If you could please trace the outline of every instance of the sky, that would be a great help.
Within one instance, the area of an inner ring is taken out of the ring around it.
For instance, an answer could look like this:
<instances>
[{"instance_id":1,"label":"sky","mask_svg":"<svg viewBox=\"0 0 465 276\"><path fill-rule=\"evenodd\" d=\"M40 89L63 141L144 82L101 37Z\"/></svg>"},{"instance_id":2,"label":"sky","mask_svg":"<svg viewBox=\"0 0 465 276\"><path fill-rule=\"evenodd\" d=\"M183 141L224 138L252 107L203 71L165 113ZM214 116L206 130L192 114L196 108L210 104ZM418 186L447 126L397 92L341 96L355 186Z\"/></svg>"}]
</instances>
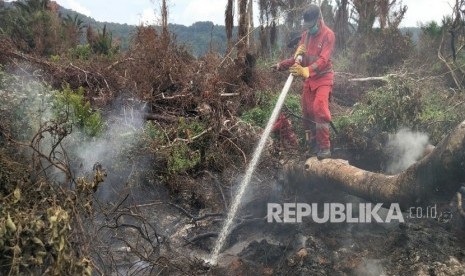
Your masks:
<instances>
[{"instance_id":1,"label":"sky","mask_svg":"<svg viewBox=\"0 0 465 276\"><path fill-rule=\"evenodd\" d=\"M153 24L158 22L157 20L160 9L161 0L54 0L60 5L66 8L74 10L100 21L131 24L136 25L143 23ZM170 23L182 24L188 26L198 21L211 21L216 24L224 25L224 11L227 0L168 0L169 14L168 18ZM426 23L433 20L440 22L444 15L451 15L455 0L403 0L403 3L409 7L401 26L404 27L416 27L420 23ZM255 15L255 25L258 26L258 19Z\"/></svg>"}]
</instances>

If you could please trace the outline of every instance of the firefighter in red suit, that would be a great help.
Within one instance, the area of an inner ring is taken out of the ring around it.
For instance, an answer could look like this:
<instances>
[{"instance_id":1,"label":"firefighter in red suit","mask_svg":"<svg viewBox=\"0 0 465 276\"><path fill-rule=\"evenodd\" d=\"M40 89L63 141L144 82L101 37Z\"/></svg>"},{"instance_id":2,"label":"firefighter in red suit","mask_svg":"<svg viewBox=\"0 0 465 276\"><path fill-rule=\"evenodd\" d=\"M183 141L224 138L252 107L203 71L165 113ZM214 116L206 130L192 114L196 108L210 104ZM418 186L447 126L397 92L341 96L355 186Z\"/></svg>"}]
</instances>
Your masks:
<instances>
[{"instance_id":1,"label":"firefighter in red suit","mask_svg":"<svg viewBox=\"0 0 465 276\"><path fill-rule=\"evenodd\" d=\"M331 156L330 145L330 129L331 115L329 109L329 98L332 90L334 74L332 65L331 56L335 43L335 36L333 31L327 27L322 19L320 7L312 3L304 13L303 17L305 31L303 32L294 57L283 61L274 66L277 70L283 70L288 69L295 76L299 76L304 78L303 91L301 99L303 118L303 124L306 135L307 142L313 152L316 152L318 158L323 159Z\"/></svg>"}]
</instances>

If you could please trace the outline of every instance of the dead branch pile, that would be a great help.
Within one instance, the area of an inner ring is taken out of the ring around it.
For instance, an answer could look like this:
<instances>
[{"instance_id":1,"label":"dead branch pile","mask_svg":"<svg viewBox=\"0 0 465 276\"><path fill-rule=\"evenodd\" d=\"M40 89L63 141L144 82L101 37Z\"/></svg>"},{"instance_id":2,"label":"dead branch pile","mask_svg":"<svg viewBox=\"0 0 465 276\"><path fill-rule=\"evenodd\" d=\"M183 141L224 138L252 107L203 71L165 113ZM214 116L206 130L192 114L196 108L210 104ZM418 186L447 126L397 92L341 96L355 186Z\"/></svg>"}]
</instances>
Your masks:
<instances>
[{"instance_id":1,"label":"dead branch pile","mask_svg":"<svg viewBox=\"0 0 465 276\"><path fill-rule=\"evenodd\" d=\"M221 172L232 164L240 168L245 164L258 136L257 130L237 118L242 111L256 103L253 91L265 83L254 77L250 68L245 68L228 56L222 57L214 53L210 53L199 59L192 57L184 47L176 44L174 38L159 35L154 27L139 27L133 37L132 44L128 52L115 57L97 56L89 60L77 59L64 55L52 60L22 53L9 46L6 39L0 43L0 59L8 71L19 72L29 77L41 80L60 90L66 83L73 89L84 87L86 98L92 102L92 106L105 110L117 99L141 101L143 107L135 111L141 114L147 120L153 121L154 129L162 135L146 139L147 145L142 151L153 153L165 168L165 174L172 176L187 172L196 173L205 170ZM250 58L249 66L254 64ZM173 179L171 183L178 182Z\"/></svg>"},{"instance_id":2,"label":"dead branch pile","mask_svg":"<svg viewBox=\"0 0 465 276\"><path fill-rule=\"evenodd\" d=\"M6 64L8 69L38 77L57 88L68 82L73 89L84 86L88 97L98 104L106 104L117 96L136 97L141 100L147 101L151 106L151 112L161 113L160 105L176 108L179 115L186 115L188 109L193 109L201 103L207 103L216 111L222 112L228 110L232 115L245 103L252 103L250 87L244 83L244 71L231 59L223 58L216 54L212 53L200 59L196 59L189 54L183 46L176 45L173 38L165 39L157 33L154 27L139 27L134 35L131 48L127 53L120 55L113 59L102 56L87 60L75 59L62 55L58 60L50 61L43 57L38 57L21 53L14 48L8 39L3 39L0 48L0 60L2 64Z\"/></svg>"}]
</instances>

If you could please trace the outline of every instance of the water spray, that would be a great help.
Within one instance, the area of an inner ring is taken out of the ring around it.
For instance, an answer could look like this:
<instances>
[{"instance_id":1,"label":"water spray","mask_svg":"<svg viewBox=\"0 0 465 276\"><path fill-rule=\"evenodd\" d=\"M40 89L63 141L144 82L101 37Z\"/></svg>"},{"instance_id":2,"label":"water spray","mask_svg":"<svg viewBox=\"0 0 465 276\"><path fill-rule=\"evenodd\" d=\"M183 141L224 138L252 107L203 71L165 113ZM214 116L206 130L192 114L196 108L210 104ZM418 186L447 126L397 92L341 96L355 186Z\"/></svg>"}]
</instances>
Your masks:
<instances>
[{"instance_id":1,"label":"water spray","mask_svg":"<svg viewBox=\"0 0 465 276\"><path fill-rule=\"evenodd\" d=\"M272 129L273 125L277 118L292 83L294 76L290 74L282 90L275 106L266 127L254 152L253 157L247 168L246 173L241 183L238 191L234 199L224 225L220 233L217 241L211 255L211 259L207 261L215 266L218 260L219 254L231 230L232 224L241 202L244 194L250 182L261 155Z\"/></svg>"}]
</instances>

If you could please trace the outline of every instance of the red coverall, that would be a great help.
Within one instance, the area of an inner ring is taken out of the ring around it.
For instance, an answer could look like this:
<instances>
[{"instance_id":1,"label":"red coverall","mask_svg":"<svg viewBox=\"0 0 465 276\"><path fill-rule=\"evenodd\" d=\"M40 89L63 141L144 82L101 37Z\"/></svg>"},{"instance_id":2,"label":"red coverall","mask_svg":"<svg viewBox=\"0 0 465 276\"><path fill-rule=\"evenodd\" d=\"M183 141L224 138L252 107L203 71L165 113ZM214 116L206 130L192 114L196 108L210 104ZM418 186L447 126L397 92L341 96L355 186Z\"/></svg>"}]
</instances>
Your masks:
<instances>
[{"instance_id":1,"label":"red coverall","mask_svg":"<svg viewBox=\"0 0 465 276\"><path fill-rule=\"evenodd\" d=\"M282 113L274 124L272 130L273 133L278 133L280 142L283 147L289 146L292 147L297 145L297 138L292 128L292 124L290 120L283 114Z\"/></svg>"},{"instance_id":2,"label":"red coverall","mask_svg":"<svg viewBox=\"0 0 465 276\"><path fill-rule=\"evenodd\" d=\"M330 149L329 131L331 116L329 109L329 99L333 84L334 74L332 65L331 56L335 43L335 36L333 31L327 27L321 19L319 21L319 29L317 33L308 37L308 42L306 46L306 55L300 65L309 67L310 76L304 82L301 100L303 116L303 122L304 130L308 130L312 131L312 120L316 125L316 141L320 150ZM295 62L294 58L290 58L279 63L279 68L286 69L293 65ZM307 42L307 30L302 35L301 39L298 46Z\"/></svg>"}]
</instances>

